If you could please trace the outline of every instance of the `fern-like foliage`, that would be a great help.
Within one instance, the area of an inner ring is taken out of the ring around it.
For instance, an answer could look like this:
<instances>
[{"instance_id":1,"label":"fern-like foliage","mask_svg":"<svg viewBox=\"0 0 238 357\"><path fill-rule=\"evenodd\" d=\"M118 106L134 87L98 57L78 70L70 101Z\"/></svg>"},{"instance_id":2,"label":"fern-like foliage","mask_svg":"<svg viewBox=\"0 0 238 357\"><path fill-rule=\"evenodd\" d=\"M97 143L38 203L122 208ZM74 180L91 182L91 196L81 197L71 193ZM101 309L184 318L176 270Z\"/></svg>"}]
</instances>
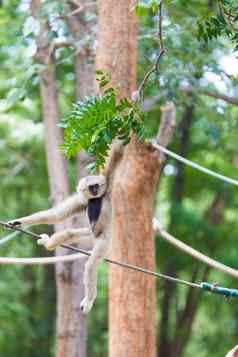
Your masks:
<instances>
[{"instance_id":1,"label":"fern-like foliage","mask_svg":"<svg viewBox=\"0 0 238 357\"><path fill-rule=\"evenodd\" d=\"M238 4L237 0L217 0L217 4L219 5L219 10L218 14L211 12L206 16L198 21L197 25L198 27L198 35L199 39L203 39L206 43L210 40L215 39L221 36L224 36L228 38L235 50L238 50Z\"/></svg>"},{"instance_id":2,"label":"fern-like foliage","mask_svg":"<svg viewBox=\"0 0 238 357\"><path fill-rule=\"evenodd\" d=\"M96 157L94 169L98 169L104 165L108 151L110 145L115 138L120 138L126 144L130 141L131 133L135 133L140 140L144 137L144 115L135 104L125 98L117 101L115 88L107 88L100 94L85 98L84 101L80 101L73 105L72 109L68 116L62 120L60 125L64 130L64 143L62 146L62 150L67 157L75 156L77 152L83 149L89 154ZM101 71L96 71L97 79L101 88L105 87L109 81L108 76Z\"/></svg>"}]
</instances>

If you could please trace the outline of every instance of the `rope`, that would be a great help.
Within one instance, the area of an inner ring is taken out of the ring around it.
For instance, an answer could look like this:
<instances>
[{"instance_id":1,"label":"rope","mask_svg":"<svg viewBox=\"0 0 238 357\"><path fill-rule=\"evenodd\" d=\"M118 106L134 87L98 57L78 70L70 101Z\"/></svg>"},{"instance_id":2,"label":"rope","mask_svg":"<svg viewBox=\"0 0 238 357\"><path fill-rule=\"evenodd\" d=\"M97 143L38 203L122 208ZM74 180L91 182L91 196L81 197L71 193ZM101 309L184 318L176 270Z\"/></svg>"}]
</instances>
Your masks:
<instances>
[{"instance_id":1,"label":"rope","mask_svg":"<svg viewBox=\"0 0 238 357\"><path fill-rule=\"evenodd\" d=\"M2 245L6 243L16 237L19 233L20 232L14 232L11 234L7 235L7 236L0 239L0 245Z\"/></svg>"},{"instance_id":2,"label":"rope","mask_svg":"<svg viewBox=\"0 0 238 357\"><path fill-rule=\"evenodd\" d=\"M217 294L220 295L227 297L238 297L238 290L236 289L230 289L222 287L220 287L215 284L211 284L204 282L202 283L201 284L201 288L206 291L212 292Z\"/></svg>"},{"instance_id":3,"label":"rope","mask_svg":"<svg viewBox=\"0 0 238 357\"><path fill-rule=\"evenodd\" d=\"M7 236L0 239L0 245L2 245L8 242L17 237L20 233L21 232L16 231L8 235ZM27 228L30 227L32 226L28 226Z\"/></svg>"},{"instance_id":4,"label":"rope","mask_svg":"<svg viewBox=\"0 0 238 357\"><path fill-rule=\"evenodd\" d=\"M71 257L77 259L83 255L89 256L92 254L85 250L66 244L62 244L61 247L74 251L81 254L75 254L71 256L70 255L58 257L40 258L12 258L0 257L0 264L40 264L41 260L43 263L44 261L52 263L62 261L58 259L64 259ZM188 286L192 286L197 288L201 288L199 284L191 283L180 279L156 272L143 268L135 266L130 264L117 261L111 259L105 258L104 260L109 263L125 268L144 273L152 276L166 279L170 281L177 282ZM6 228L11 230L15 230L25 234L35 239L40 239L41 236L30 231L21 228L17 226L14 227L4 222L0 221L0 225Z\"/></svg>"},{"instance_id":5,"label":"rope","mask_svg":"<svg viewBox=\"0 0 238 357\"><path fill-rule=\"evenodd\" d=\"M197 260L201 261L211 267L221 271L226 274L232 276L236 278L238 278L238 270L234 269L219 262L203 254L186 244L181 241L170 234L166 231L165 230L158 219L154 218L153 220L153 224L154 230L158 232L162 238L179 249L185 252L190 255Z\"/></svg>"},{"instance_id":6,"label":"rope","mask_svg":"<svg viewBox=\"0 0 238 357\"><path fill-rule=\"evenodd\" d=\"M66 255L55 257L38 257L26 258L6 257L0 257L0 265L44 265L55 264L61 262L70 262L78 259L83 257L84 256L80 253L76 254Z\"/></svg>"},{"instance_id":7,"label":"rope","mask_svg":"<svg viewBox=\"0 0 238 357\"><path fill-rule=\"evenodd\" d=\"M236 180L231 178L215 172L200 165L177 154L167 149L159 144L158 144L156 140L150 140L151 145L158 150L171 157L181 162L198 170L211 176L219 179L227 183L232 184L238 186L238 180Z\"/></svg>"},{"instance_id":8,"label":"rope","mask_svg":"<svg viewBox=\"0 0 238 357\"><path fill-rule=\"evenodd\" d=\"M199 284L190 282L177 278L147 269L132 265L132 264L116 261L108 258L104 258L104 261L125 268L159 278L172 282L184 285L194 288L202 289L202 290L217 294L222 295L226 297L238 297L238 290L220 287L216 284L212 284L205 282ZM61 261L71 261L79 258L83 255L89 256L92 254L87 251L64 243L61 247L80 253L71 255L57 257L39 258L14 258L0 257L0 264L43 264L55 263ZM4 222L0 221L0 225L8 229L18 231L36 239L40 239L41 236L30 231L23 229L19 227L14 227Z\"/></svg>"},{"instance_id":9,"label":"rope","mask_svg":"<svg viewBox=\"0 0 238 357\"><path fill-rule=\"evenodd\" d=\"M0 265L42 265L55 264L61 262L68 262L76 260L83 257L82 253L81 253L77 250L77 254L66 255L54 257L36 257L28 258L6 257L0 257ZM5 228L16 231L13 233L22 233L27 235L35 239L39 239L42 237L41 236L25 229L23 229L19 227L13 227L10 225L4 222L0 221L0 225L1 225ZM3 238L4 239L9 238L11 235L8 236ZM71 250L75 250L73 246ZM67 248L69 247L65 246L63 247Z\"/></svg>"}]
</instances>

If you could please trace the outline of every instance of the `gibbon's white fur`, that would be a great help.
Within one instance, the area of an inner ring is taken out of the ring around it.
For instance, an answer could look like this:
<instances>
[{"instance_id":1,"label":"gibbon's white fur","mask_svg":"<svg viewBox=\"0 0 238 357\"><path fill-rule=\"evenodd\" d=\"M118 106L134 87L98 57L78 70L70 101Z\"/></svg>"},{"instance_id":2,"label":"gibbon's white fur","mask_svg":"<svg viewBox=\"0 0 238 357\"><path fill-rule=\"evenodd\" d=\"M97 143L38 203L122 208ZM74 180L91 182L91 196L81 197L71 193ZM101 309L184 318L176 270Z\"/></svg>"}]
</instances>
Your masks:
<instances>
[{"instance_id":1,"label":"gibbon's white fur","mask_svg":"<svg viewBox=\"0 0 238 357\"><path fill-rule=\"evenodd\" d=\"M50 237L43 233L37 243L43 245L49 250L53 250L58 246L65 243L79 243L93 248L85 266L84 276L85 296L81 303L81 308L84 313L88 313L91 309L96 298L97 292L97 269L99 264L105 256L109 248L111 239L111 217L112 213L111 198L111 193L115 171L121 160L124 149L124 146L120 140L115 140L111 148L109 156L102 174L98 175L93 175L82 178L79 182L77 188L77 193L73 195L55 207L24 217L8 222L12 225L54 224L59 223L78 212L87 210L89 221L89 227L74 229L67 229L61 232L57 232Z\"/></svg>"},{"instance_id":2,"label":"gibbon's white fur","mask_svg":"<svg viewBox=\"0 0 238 357\"><path fill-rule=\"evenodd\" d=\"M111 200L106 177L102 175L93 175L82 178L79 182L77 188L77 193L67 199L60 204L48 210L41 211L37 213L8 222L10 225L21 225L52 224L61 222L72 215L83 210L87 209L89 221L89 227L74 229L68 229L54 234L50 237L46 234L41 235L42 238L38 240L38 244L44 245L49 250L53 250L58 246L65 243L78 243L93 248L90 256L87 261L84 274L85 296L81 303L81 308L84 313L88 313L91 309L95 300L97 293L97 267L108 251L111 235Z\"/></svg>"}]
</instances>

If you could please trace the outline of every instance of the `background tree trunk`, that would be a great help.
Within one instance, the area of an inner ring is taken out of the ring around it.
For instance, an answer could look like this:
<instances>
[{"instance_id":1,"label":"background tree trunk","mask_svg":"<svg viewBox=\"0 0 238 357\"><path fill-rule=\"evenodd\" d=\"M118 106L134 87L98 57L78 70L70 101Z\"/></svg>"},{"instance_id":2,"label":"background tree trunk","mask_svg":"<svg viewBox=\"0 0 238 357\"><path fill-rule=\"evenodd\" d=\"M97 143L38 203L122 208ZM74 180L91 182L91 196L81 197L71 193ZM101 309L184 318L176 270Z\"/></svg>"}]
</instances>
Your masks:
<instances>
[{"instance_id":1,"label":"background tree trunk","mask_svg":"<svg viewBox=\"0 0 238 357\"><path fill-rule=\"evenodd\" d=\"M89 47L84 47L75 57L75 64L74 62L75 69L76 85L75 83L76 100L81 100L86 96L91 94L93 89L93 74L92 53ZM77 357L83 357L87 355L87 337L88 333L87 328L87 317L81 313L80 304L84 295L84 286L82 276L83 278L84 269L87 258L83 259L77 260L77 268L75 272L75 282L78 288L74 290L77 295L75 297L75 302L77 305L78 317L75 318L75 324L80 330L80 335L81 339L79 346ZM73 15L68 18L68 24L76 45L83 37L87 35L90 30L89 26L84 19L84 15L80 12ZM85 166L85 161L87 164L88 157L83 151L77 154L77 176L78 180L82 177L88 175L89 173ZM79 214L75 220L74 225L84 227L88 224L85 214ZM69 11L73 11L79 8L75 3L71 2L69 4Z\"/></svg>"},{"instance_id":2,"label":"background tree trunk","mask_svg":"<svg viewBox=\"0 0 238 357\"><path fill-rule=\"evenodd\" d=\"M176 289L176 285L172 284L168 281L164 281L164 285L161 312L160 332L158 352L158 356L163 357L163 356L172 357L174 353L173 346L174 342L172 341L171 330L171 317ZM178 221L176 208L181 202L183 195L185 182L184 173L184 166L181 162L176 162L177 174L172 189L171 200L172 204L171 213L171 220L169 231L174 229L174 223ZM181 155L186 157L189 148L190 132L194 111L194 103L186 107L177 130L180 137L180 142L178 152ZM176 265L172 262L167 262L164 273L167 275L176 276L177 272Z\"/></svg>"},{"instance_id":3,"label":"background tree trunk","mask_svg":"<svg viewBox=\"0 0 238 357\"><path fill-rule=\"evenodd\" d=\"M94 70L94 60L91 48L89 44L79 45L82 47L78 54L76 54L75 59L76 90L76 96L77 100L83 99L86 95L87 96L91 95L93 90ZM67 20L71 34L73 35L76 46L77 47L78 42L84 37L91 34L91 28L92 24L88 23L85 19L83 12L77 12L73 15L69 16ZM75 2L69 2L69 12L77 11L79 7Z\"/></svg>"},{"instance_id":4,"label":"background tree trunk","mask_svg":"<svg viewBox=\"0 0 238 357\"><path fill-rule=\"evenodd\" d=\"M41 94L43 109L43 113L45 125L45 140L50 189L52 204L55 205L57 204L69 195L69 191L66 164L65 160L59 150L59 146L62 142L61 133L57 126L59 118L56 86L55 81L55 74L53 68L45 71L41 74ZM71 356L78 357L80 337L80 325L78 317L80 313L79 304L78 284L80 277L78 274L78 262L64 264L60 263L56 265L57 302L57 350L56 357L62 357ZM65 223L55 225L55 230L58 231L71 226L73 222L69 221ZM57 248L57 254L68 254L63 248Z\"/></svg>"},{"instance_id":5,"label":"background tree trunk","mask_svg":"<svg viewBox=\"0 0 238 357\"><path fill-rule=\"evenodd\" d=\"M53 66L54 62L54 55L50 52L51 48L50 43L46 43L48 27L47 20L41 33L37 39L38 51L36 56L37 60L50 66L40 73L40 87L43 113L43 117L45 125L45 145L48 171L50 192L52 205L56 205L69 195L69 187L66 161L59 149L59 146L62 142L62 135L61 130L57 127L59 121L58 102L58 96L57 92L55 70ZM81 261L77 261L70 263L57 263L56 268L57 304L57 323L56 346L56 357L82 357L86 356L86 341L87 337L86 318L81 312L80 307L80 302L83 295L82 284L83 267ZM34 0L32 3L32 15L37 18L41 4L41 0ZM55 225L55 230L58 231L73 226L73 221L69 220L64 223ZM62 248L58 248L55 254L67 254L68 251Z\"/></svg>"},{"instance_id":6,"label":"background tree trunk","mask_svg":"<svg viewBox=\"0 0 238 357\"><path fill-rule=\"evenodd\" d=\"M85 322L85 316L81 313L80 306L80 299L83 295L80 283L82 280L83 268L79 261L64 264L60 263L56 265L57 303L57 314L56 357L81 357L86 355L86 341L87 331L84 326ZM51 69L44 72L41 76L41 92L43 109L43 113L45 124L45 136L46 150L50 187L50 191L53 205L57 204L69 195L69 191L66 166L65 160L59 150L59 146L62 142L60 130L57 126L59 118L57 108L57 98L54 71ZM55 230L57 231L73 226L72 220L70 220L65 223L55 225ZM66 250L62 248L57 248L57 255L67 254Z\"/></svg>"},{"instance_id":7,"label":"background tree trunk","mask_svg":"<svg viewBox=\"0 0 238 357\"><path fill-rule=\"evenodd\" d=\"M201 292L191 288L188 289L184 306L178 310L176 318L176 325L173 332L172 323L174 311L175 297L177 290L177 286L166 281L164 285L161 311L162 315L160 327L160 335L158 356L161 357L182 357L187 347L199 306ZM184 190L186 183L184 167L179 161L176 163L177 173L172 190L171 200L172 204L171 217L171 222L169 230L174 231L174 224L177 224L180 219L178 208L182 203L184 196ZM178 128L178 133L180 137L180 142L177 151L180 155L187 157L189 152L190 139L190 133L193 121L194 112L196 108L193 102L185 109ZM219 196L215 196L211 205L205 215L204 219L208 220L213 225L217 225L221 223L223 218L223 212L224 204ZM200 281L206 281L210 270L209 267L196 264L191 272L191 276L188 280L193 282ZM177 276L177 270L175 264L170 262L166 265L165 274ZM209 249L213 254L216 247L214 246ZM212 243L208 243L210 246Z\"/></svg>"}]
</instances>

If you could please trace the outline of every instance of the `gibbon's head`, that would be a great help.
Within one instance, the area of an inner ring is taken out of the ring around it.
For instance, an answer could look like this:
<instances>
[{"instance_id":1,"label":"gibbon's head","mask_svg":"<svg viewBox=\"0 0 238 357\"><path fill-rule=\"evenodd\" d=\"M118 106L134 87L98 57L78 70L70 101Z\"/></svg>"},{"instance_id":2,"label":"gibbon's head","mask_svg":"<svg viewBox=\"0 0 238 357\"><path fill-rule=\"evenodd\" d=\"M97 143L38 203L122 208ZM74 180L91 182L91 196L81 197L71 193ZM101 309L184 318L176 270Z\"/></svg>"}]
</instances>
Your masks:
<instances>
[{"instance_id":1,"label":"gibbon's head","mask_svg":"<svg viewBox=\"0 0 238 357\"><path fill-rule=\"evenodd\" d=\"M96 198L103 196L106 190L106 177L102 175L90 175L92 176L87 176L81 179L78 184L77 188L77 192L83 192L85 196L89 199Z\"/></svg>"}]
</instances>

